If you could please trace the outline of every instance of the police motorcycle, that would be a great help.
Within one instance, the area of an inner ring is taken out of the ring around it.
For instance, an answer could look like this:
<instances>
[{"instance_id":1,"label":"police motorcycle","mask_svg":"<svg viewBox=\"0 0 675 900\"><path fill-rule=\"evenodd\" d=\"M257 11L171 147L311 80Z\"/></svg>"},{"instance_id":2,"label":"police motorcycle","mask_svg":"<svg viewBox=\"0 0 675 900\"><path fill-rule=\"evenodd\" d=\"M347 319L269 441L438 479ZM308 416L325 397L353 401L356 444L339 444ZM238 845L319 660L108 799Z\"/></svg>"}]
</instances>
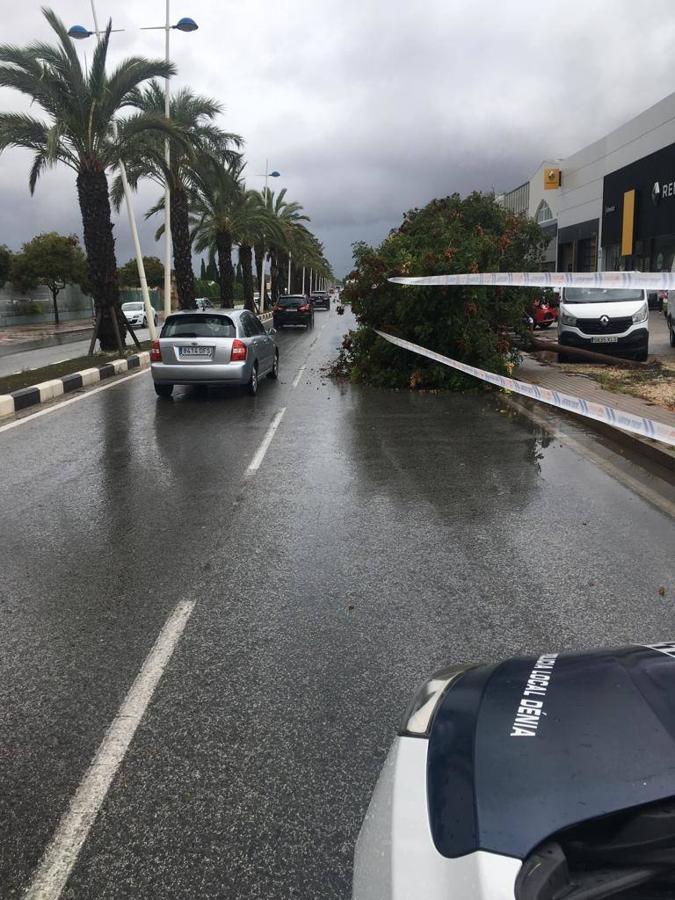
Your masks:
<instances>
[{"instance_id":1,"label":"police motorcycle","mask_svg":"<svg viewBox=\"0 0 675 900\"><path fill-rule=\"evenodd\" d=\"M578 652L513 658L497 664L451 667L437 673L423 685L407 711L376 786L355 850L353 900L646 900L675 898L675 642Z\"/></svg>"}]
</instances>

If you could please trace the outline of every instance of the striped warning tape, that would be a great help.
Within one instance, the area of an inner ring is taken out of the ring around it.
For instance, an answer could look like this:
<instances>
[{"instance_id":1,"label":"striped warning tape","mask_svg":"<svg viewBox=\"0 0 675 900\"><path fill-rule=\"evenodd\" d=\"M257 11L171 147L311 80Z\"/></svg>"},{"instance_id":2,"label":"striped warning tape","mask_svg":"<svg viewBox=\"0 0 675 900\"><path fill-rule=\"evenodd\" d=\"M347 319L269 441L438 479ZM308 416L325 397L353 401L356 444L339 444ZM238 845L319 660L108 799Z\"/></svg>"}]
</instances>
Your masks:
<instances>
[{"instance_id":1,"label":"striped warning tape","mask_svg":"<svg viewBox=\"0 0 675 900\"><path fill-rule=\"evenodd\" d=\"M393 277L388 280L393 283L414 286L449 286L470 285L474 286L539 287L559 288L642 289L653 291L675 289L675 272L625 272L578 272L556 273L547 272L521 273L469 273L446 275L411 277Z\"/></svg>"},{"instance_id":2,"label":"striped warning tape","mask_svg":"<svg viewBox=\"0 0 675 900\"><path fill-rule=\"evenodd\" d=\"M442 355L410 342L376 330L378 335L392 344L421 355L440 363L497 386L559 408L666 444L675 447L675 427L650 419L637 416L617 408L585 400L581 398L489 372Z\"/></svg>"}]
</instances>

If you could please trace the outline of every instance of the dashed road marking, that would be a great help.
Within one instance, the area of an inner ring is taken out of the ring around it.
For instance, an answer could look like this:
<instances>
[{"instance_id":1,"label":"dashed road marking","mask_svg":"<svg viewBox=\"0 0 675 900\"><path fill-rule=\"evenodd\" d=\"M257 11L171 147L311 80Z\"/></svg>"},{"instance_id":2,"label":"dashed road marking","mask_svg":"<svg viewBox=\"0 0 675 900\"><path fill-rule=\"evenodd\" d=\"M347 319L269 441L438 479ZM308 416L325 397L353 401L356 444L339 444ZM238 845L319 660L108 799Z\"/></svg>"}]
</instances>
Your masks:
<instances>
[{"instance_id":1,"label":"dashed road marking","mask_svg":"<svg viewBox=\"0 0 675 900\"><path fill-rule=\"evenodd\" d=\"M278 411L271 423L262 441L247 468L247 473L251 473L257 471L262 463L266 453L285 413L286 407Z\"/></svg>"},{"instance_id":2,"label":"dashed road marking","mask_svg":"<svg viewBox=\"0 0 675 900\"><path fill-rule=\"evenodd\" d=\"M65 886L82 847L110 788L113 779L125 755L194 608L196 601L184 601L179 603L168 618L104 738L44 854L23 900L58 900Z\"/></svg>"},{"instance_id":3,"label":"dashed road marking","mask_svg":"<svg viewBox=\"0 0 675 900\"><path fill-rule=\"evenodd\" d=\"M306 367L304 364L299 370L292 384L292 388L296 388L299 382Z\"/></svg>"}]
</instances>

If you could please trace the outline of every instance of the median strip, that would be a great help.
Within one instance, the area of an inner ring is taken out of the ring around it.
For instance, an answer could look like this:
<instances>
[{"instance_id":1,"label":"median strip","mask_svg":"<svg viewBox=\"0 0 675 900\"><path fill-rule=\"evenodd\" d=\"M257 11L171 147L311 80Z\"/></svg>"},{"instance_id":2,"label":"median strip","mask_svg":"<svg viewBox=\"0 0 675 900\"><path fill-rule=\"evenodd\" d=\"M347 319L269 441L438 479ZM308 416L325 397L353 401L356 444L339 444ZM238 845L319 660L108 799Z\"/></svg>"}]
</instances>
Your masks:
<instances>
[{"instance_id":1,"label":"median strip","mask_svg":"<svg viewBox=\"0 0 675 900\"><path fill-rule=\"evenodd\" d=\"M5 394L0 395L0 420L32 406L51 401L63 395L126 372L130 370L148 368L150 361L150 355L146 350L127 358L114 360L99 367L92 367L64 375L60 378L52 379Z\"/></svg>"}]
</instances>

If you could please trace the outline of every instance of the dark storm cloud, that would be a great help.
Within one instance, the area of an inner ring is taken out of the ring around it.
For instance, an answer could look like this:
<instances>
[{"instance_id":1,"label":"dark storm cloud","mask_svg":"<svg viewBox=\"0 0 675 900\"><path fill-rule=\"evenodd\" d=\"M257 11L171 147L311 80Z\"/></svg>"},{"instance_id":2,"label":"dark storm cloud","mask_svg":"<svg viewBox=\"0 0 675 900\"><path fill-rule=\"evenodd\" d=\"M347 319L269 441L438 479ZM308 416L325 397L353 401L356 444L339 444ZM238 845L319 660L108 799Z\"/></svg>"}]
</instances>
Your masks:
<instances>
[{"instance_id":1,"label":"dark storm cloud","mask_svg":"<svg viewBox=\"0 0 675 900\"><path fill-rule=\"evenodd\" d=\"M215 0L191 0L183 9L174 1L175 15L191 14L202 26L194 35L172 33L172 54L179 68L178 81L224 101L223 126L246 137L249 186L260 187L265 158L284 175L273 184L304 205L339 275L350 266L350 244L356 240L378 241L399 222L403 211L454 191L509 189L527 178L543 158L567 155L663 97L669 85L670 53L675 30L670 1L653 0L646 11L629 0L606 3L570 0L563 9L531 0L514 2L457 0L393 3L389 0L292 0L275 4L258 0L236 5ZM48 174L31 201L25 188L28 162L24 154L10 152L0 160L0 239L14 247L40 229L80 230L71 174L64 170ZM162 23L163 2L150 0L141 6L132 0L96 0L101 20L113 12L116 26L127 29L113 39L116 59L134 51L154 56L163 52L162 32L139 32L138 27ZM4 12L3 39L18 43L49 35L35 3ZM65 21L90 23L87 0L64 0L53 4ZM120 219L116 228L120 261L131 256L126 220ZM157 253L153 224L142 226L145 253ZM21 100L0 90L0 107L20 108ZM141 213L158 192L148 185L136 206Z\"/></svg>"}]
</instances>

